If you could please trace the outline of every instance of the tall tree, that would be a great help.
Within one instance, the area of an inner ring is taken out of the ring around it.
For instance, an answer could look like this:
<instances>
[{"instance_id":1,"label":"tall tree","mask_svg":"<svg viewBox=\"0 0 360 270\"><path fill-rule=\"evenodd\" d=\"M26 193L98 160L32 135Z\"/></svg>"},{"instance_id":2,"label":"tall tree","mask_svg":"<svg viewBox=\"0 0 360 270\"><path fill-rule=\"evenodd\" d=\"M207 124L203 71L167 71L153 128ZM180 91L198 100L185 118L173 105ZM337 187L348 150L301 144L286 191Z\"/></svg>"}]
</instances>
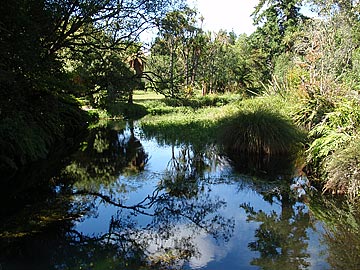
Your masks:
<instances>
[{"instance_id":1,"label":"tall tree","mask_svg":"<svg viewBox=\"0 0 360 270\"><path fill-rule=\"evenodd\" d=\"M258 26L258 27L252 37L257 40L254 44L254 48L263 50L267 55L267 63L271 71L273 69L276 57L285 52L290 50L284 39L287 33L295 32L298 27L305 18L300 12L300 8L302 4L302 0L261 0L256 7L252 15L254 20L254 24Z\"/></svg>"},{"instance_id":2,"label":"tall tree","mask_svg":"<svg viewBox=\"0 0 360 270\"><path fill-rule=\"evenodd\" d=\"M197 25L198 20L196 11L186 7L176 11L170 12L161 20L159 20L159 32L151 51L151 62L149 65L152 69L153 73L162 78L159 84L159 89L164 94L168 96L174 97L183 95L180 90L186 86L193 84L195 79L197 70L199 65L199 58L201 54L203 41L202 34L202 30Z\"/></svg>"}]
</instances>

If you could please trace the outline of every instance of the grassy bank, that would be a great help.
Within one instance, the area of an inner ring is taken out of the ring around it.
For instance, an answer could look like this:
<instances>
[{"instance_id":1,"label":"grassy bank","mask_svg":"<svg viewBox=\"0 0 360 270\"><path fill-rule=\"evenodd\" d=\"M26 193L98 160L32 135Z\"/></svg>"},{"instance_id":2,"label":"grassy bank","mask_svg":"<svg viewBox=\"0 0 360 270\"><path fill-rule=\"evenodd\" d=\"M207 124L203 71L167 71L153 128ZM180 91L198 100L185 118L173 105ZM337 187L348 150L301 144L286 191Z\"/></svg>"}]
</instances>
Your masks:
<instances>
[{"instance_id":1,"label":"grassy bank","mask_svg":"<svg viewBox=\"0 0 360 270\"><path fill-rule=\"evenodd\" d=\"M145 94L141 98L141 104L146 110L148 114L141 122L142 126L148 133L162 138L156 138L165 143L190 142L190 138L196 138L196 144L200 145L206 142L221 142L221 139L237 149L231 151L238 154L242 152L261 154L284 154L295 144L302 149L305 157L304 168L310 178L324 188L324 192L346 194L353 199L358 197L360 192L360 167L357 156L359 141L360 107L357 101L352 98L338 98L331 101L319 97L315 99L304 97L295 93L284 95L266 95L253 98L243 99L239 96L212 96L184 101L161 99L146 101Z\"/></svg>"},{"instance_id":2,"label":"grassy bank","mask_svg":"<svg viewBox=\"0 0 360 270\"><path fill-rule=\"evenodd\" d=\"M360 106L358 101L352 97L335 97L330 100L321 96L311 97L290 91L279 94L274 93L245 99L239 95L213 95L203 96L187 99L167 99L153 92L143 92L137 91L134 96L134 104L115 104L114 108L104 115L108 117L138 118L142 117L141 124L148 136L156 137L158 141L169 144L191 143L198 148L211 143L222 144L230 155L237 156L247 154L259 156L292 154L301 151L304 159L301 163L308 176L327 192L348 195L353 199L358 197L360 193L360 175L356 172L360 171L357 153L359 139L358 132L360 124Z\"/></svg>"},{"instance_id":3,"label":"grassy bank","mask_svg":"<svg viewBox=\"0 0 360 270\"><path fill-rule=\"evenodd\" d=\"M290 159L303 145L305 135L293 124L289 115L290 103L280 96L272 96L244 99L240 96L232 95L228 96L211 96L183 101L163 99L142 104L147 108L149 114L140 121L146 136L154 137L160 142L174 145L189 144L198 149L204 149L210 144L217 144L234 162L239 164L242 172L262 172L271 170L272 163L276 158L285 157Z\"/></svg>"}]
</instances>

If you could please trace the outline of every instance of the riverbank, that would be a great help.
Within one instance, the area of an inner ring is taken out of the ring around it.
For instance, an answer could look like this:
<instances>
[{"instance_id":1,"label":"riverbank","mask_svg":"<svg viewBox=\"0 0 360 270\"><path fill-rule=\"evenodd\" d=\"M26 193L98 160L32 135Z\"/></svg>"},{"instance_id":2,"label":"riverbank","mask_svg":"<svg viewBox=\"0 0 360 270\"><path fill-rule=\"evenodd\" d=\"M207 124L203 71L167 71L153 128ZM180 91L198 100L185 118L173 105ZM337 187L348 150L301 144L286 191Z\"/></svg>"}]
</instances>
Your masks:
<instances>
[{"instance_id":1,"label":"riverbank","mask_svg":"<svg viewBox=\"0 0 360 270\"><path fill-rule=\"evenodd\" d=\"M145 101L146 99L143 94L140 104L146 108L148 114L141 122L144 128L148 130L163 130L167 139L174 141L191 133L197 133L200 142L211 137L214 141L219 139L218 129L222 129L227 121L242 113L252 113L262 110L268 111L285 119L305 134L306 140L300 139L301 148L297 155L301 157L297 162L316 186L322 188L325 192L333 194L342 194L347 196L351 199L355 199L359 196L360 179L357 173L359 166L356 160L356 151L359 139L357 134L360 124L360 107L357 101L353 97L343 98L334 98L331 104L327 101L320 98L315 100L290 92L279 94L267 94L251 98L233 95L223 96L216 95L183 101L163 99ZM272 140L277 139L275 135L269 134L269 126L257 123L257 129L263 129L263 136L275 136Z\"/></svg>"}]
</instances>

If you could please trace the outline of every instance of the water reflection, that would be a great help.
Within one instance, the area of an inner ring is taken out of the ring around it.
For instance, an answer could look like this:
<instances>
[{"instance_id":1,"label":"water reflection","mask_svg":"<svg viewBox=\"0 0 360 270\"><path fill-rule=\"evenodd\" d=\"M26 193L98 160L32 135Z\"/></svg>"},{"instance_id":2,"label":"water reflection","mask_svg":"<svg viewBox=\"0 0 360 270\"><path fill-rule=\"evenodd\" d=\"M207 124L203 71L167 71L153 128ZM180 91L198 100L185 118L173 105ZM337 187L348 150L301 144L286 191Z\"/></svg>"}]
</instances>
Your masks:
<instances>
[{"instance_id":1,"label":"water reflection","mask_svg":"<svg viewBox=\"0 0 360 270\"><path fill-rule=\"evenodd\" d=\"M148 160L148 155L145 151L139 139L135 136L132 122L127 126L124 122L122 125L108 124L111 126L100 126L91 130L88 140L83 143L81 151L78 151L73 157L72 163L65 168L62 177L67 179L71 178L76 186L90 190L98 190L102 187L106 187L115 183L121 174L135 174L143 170Z\"/></svg>"},{"instance_id":2,"label":"water reflection","mask_svg":"<svg viewBox=\"0 0 360 270\"><path fill-rule=\"evenodd\" d=\"M53 177L51 183L46 189L52 191L42 195L43 199L24 208L32 210L30 215L15 214L19 217L16 222L8 216L3 220L0 242L0 263L4 269L181 269L323 269L329 268L320 252L329 249L328 264L336 270L349 264L358 265L358 252L359 215L358 211L339 210L336 203L331 207L324 201L300 198L290 190L292 178L287 174L261 178L237 173L215 146L206 144L202 147L171 142L157 146L154 138L148 138L132 123L118 123L114 125L99 126L91 130L88 138L59 175ZM342 245L351 238L352 245ZM324 227L319 220L326 220ZM318 238L323 238L323 243L318 242ZM23 228L31 223L30 229ZM12 233L7 229L12 226ZM333 207L334 211L326 212Z\"/></svg>"},{"instance_id":3,"label":"water reflection","mask_svg":"<svg viewBox=\"0 0 360 270\"><path fill-rule=\"evenodd\" d=\"M211 237L214 241L227 242L232 236L235 224L234 218L225 218L220 211L226 207L226 202L219 197L211 195L211 189L205 184L201 187L193 185L189 195L184 188L184 183L172 181L170 187L160 178L160 185L154 189L153 193L134 205L123 204L122 199L109 189L104 190L107 194L85 191L77 191L76 195L86 196L90 202L95 198L99 199L117 208L116 215L112 215L109 221L109 230L90 237L92 239L106 239L118 249L123 247L122 253L132 254L130 259L140 262L149 267L154 267L158 269L172 269L176 266L180 268L190 260L203 257L201 248L195 240ZM182 190L181 195L177 193L175 197L172 193L173 190ZM194 183L200 183L200 179L196 179ZM148 219L143 223L145 215ZM182 187L175 187L178 183Z\"/></svg>"},{"instance_id":4,"label":"water reflection","mask_svg":"<svg viewBox=\"0 0 360 270\"><path fill-rule=\"evenodd\" d=\"M149 177L150 172L144 172L149 159L144 147L137 137L133 124L125 126L110 127L102 126L92 129L87 140L73 157L72 161L54 181L58 183L54 190L57 197L62 199L61 213L68 217L48 224L54 230L48 234L39 230L39 234L30 233L28 239L11 239L10 251L0 259L9 262L6 267L25 267L37 269L89 269L103 265L107 269L115 268L128 269L156 269L181 268L195 258L202 258L202 247L194 239L212 239L219 242L226 242L231 238L234 226L234 220L223 216L220 212L226 207L226 201L211 194L211 189L207 186L204 172L210 169L213 163L205 153L192 151L190 147L172 147L172 153L164 173ZM139 173L149 186L150 192L142 199L135 202L126 199L125 194L133 194L140 186L131 181L133 175L140 180ZM93 233L88 233L76 224L84 224L89 220L101 220L102 224L107 225L107 230L93 228ZM107 218L102 215L109 208L112 214ZM44 248L35 248L43 244L45 238L49 241ZM37 250L39 254L31 254L31 249ZM46 257L38 261L32 259ZM10 259L15 254L16 260Z\"/></svg>"},{"instance_id":5,"label":"water reflection","mask_svg":"<svg viewBox=\"0 0 360 270\"><path fill-rule=\"evenodd\" d=\"M325 223L325 229L322 235L322 241L327 247L327 260L332 269L336 270L345 269L360 269L360 206L359 202L352 202L341 200L338 198L334 198L316 197L310 203L310 207L311 211L315 217L321 220Z\"/></svg>"},{"instance_id":6,"label":"water reflection","mask_svg":"<svg viewBox=\"0 0 360 270\"><path fill-rule=\"evenodd\" d=\"M204 177L207 172L214 172L218 168L227 163L217 154L217 150L215 146L209 146L206 152L199 150L187 145L183 145L177 149L178 153L176 154L175 145L171 145L171 158L167 164L166 168L158 187L166 189L169 194L176 197L185 197L189 199L198 195L200 191L204 191L204 183L205 185Z\"/></svg>"},{"instance_id":7,"label":"water reflection","mask_svg":"<svg viewBox=\"0 0 360 270\"><path fill-rule=\"evenodd\" d=\"M306 269L311 265L309 261L310 255L308 251L308 230L314 228L310 220L310 215L303 204L298 204L291 194L290 190L285 190L282 182L279 186L274 183L274 187L268 192L262 192L266 201L279 204L281 211L271 211L267 213L262 210L257 211L249 204L244 204L240 206L246 211L248 222L256 222L261 224L255 231L254 235L256 239L248 244L250 250L259 252L260 256L251 260L251 265L255 265L260 267L260 269Z\"/></svg>"}]
</instances>

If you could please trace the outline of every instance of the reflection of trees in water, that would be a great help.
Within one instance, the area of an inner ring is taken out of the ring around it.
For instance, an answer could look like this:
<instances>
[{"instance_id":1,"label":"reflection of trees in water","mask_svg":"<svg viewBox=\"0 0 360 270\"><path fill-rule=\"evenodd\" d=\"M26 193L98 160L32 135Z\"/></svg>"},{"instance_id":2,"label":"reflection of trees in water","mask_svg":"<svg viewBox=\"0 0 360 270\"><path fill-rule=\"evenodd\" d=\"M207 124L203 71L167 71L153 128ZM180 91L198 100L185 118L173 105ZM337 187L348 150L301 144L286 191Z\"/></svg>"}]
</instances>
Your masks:
<instances>
[{"instance_id":1,"label":"reflection of trees in water","mask_svg":"<svg viewBox=\"0 0 360 270\"><path fill-rule=\"evenodd\" d=\"M307 252L308 245L307 241L308 239L307 230L312 227L309 214L305 209L305 206L297 204L295 199L291 194L289 181L278 181L272 183L268 190L261 189L260 193L267 202L274 203L279 203L281 207L280 213L273 211L266 213L261 210L257 211L249 204L242 204L241 207L246 211L248 222L259 222L260 224L255 233L256 240L248 244L250 250L259 252L260 257L252 259L251 264L261 267L261 269L303 269L310 266L308 259L310 256Z\"/></svg>"},{"instance_id":2,"label":"reflection of trees in water","mask_svg":"<svg viewBox=\"0 0 360 270\"><path fill-rule=\"evenodd\" d=\"M209 146L205 149L197 149L188 145L182 145L179 149L177 155L175 145L172 145L172 156L167 166L165 173L160 182L160 187L164 187L172 195L178 197L184 196L190 198L197 195L199 191L201 191L205 188L205 184L204 180L206 172L210 172L213 170L221 168L225 162L219 154L215 146Z\"/></svg>"},{"instance_id":3,"label":"reflection of trees in water","mask_svg":"<svg viewBox=\"0 0 360 270\"><path fill-rule=\"evenodd\" d=\"M145 151L140 142L135 136L133 128L131 124L129 129L123 128L119 130L112 129L108 127L99 127L91 130L87 142L83 144L82 150L77 152L74 156L73 162L67 166L64 172L64 177L69 178L73 178L77 185L97 190L102 186L112 185L118 178L121 173L128 172L138 172L143 170L148 160L148 155Z\"/></svg>"},{"instance_id":4,"label":"reflection of trees in water","mask_svg":"<svg viewBox=\"0 0 360 270\"><path fill-rule=\"evenodd\" d=\"M215 164L220 164L215 149L209 148L205 151L195 151L191 146L182 146L177 156L173 147L172 157L168 165L167 171L162 178L158 187L153 193L137 204L127 205L117 197L110 186L102 191L107 193L100 193L99 189L88 189L88 185L83 185L73 194L81 197L80 201L94 201L94 197L121 210L109 220L109 232L96 236L86 236L72 232L72 239L77 239L82 249L88 248L88 243L102 246L98 248L89 248L93 252L102 251L105 245L109 252L113 253L112 257L126 258L127 264L146 264L150 263L160 267L181 265L194 256L200 256L193 236L203 233L211 236L220 241L226 241L231 237L234 227L234 221L223 217L218 213L221 208L225 206L225 202L217 198L212 198L201 179L205 177L203 172L212 170ZM101 130L101 134L106 134L105 139L96 144L89 144L90 154L84 153L85 160L91 168L98 166L103 162L112 164L112 158L116 159L121 152L122 160L113 160L113 173L123 166L130 170L136 167L135 171L142 170L147 160L147 155L135 136L133 127L130 123L130 128L125 131L115 133L107 130ZM142 227L138 225L137 216L144 215L150 217L150 222ZM104 176L101 169L96 169L100 174L91 178L102 183ZM90 146L106 145L105 150L99 151L99 147ZM91 160L94 155L100 162ZM99 153L106 155L99 157ZM114 173L111 177L118 177ZM74 257L75 261L78 254ZM94 166L90 163L94 162ZM85 258L89 257L85 254Z\"/></svg>"},{"instance_id":5,"label":"reflection of trees in water","mask_svg":"<svg viewBox=\"0 0 360 270\"><path fill-rule=\"evenodd\" d=\"M119 138L121 144L125 146L123 154L126 158L127 163L124 170L127 174L131 174L140 172L140 171L144 170L145 166L148 161L148 155L145 151L139 139L136 138L134 130L134 123L129 121L128 126L128 130L130 133L130 135L125 137L123 133Z\"/></svg>"},{"instance_id":6,"label":"reflection of trees in water","mask_svg":"<svg viewBox=\"0 0 360 270\"><path fill-rule=\"evenodd\" d=\"M360 202L353 202L347 201L343 198L329 198L321 196L313 199L310 203L310 208L311 212L315 217L324 222L324 232L322 238L323 243L325 243L327 247L327 260L332 269L336 270L345 269L360 269Z\"/></svg>"},{"instance_id":7,"label":"reflection of trees in water","mask_svg":"<svg viewBox=\"0 0 360 270\"><path fill-rule=\"evenodd\" d=\"M45 230L27 238L19 238L18 241L8 242L6 247L7 253L2 253L1 260L8 261L13 261L13 265L3 265L9 267L16 265L19 269L25 266L32 269L88 269L105 267L107 269L161 269L169 269L180 268L190 259L202 255L195 240L196 236L209 235L220 241L226 241L231 237L234 227L234 220L225 218L219 214L219 210L226 204L218 198L212 198L208 191L192 199L174 197L162 190L156 189L153 193L137 204L127 205L111 195L92 191L74 191L70 188L63 188L64 196L62 213L66 215L71 211L73 216L68 219L60 219ZM109 221L108 231L95 235L85 235L75 230L73 219L82 214L87 214L94 210L94 198L100 199L105 203L115 207L114 214ZM145 225L138 221L139 216L146 216L150 219ZM5 246L1 246L1 250L5 250Z\"/></svg>"},{"instance_id":8,"label":"reflection of trees in water","mask_svg":"<svg viewBox=\"0 0 360 270\"><path fill-rule=\"evenodd\" d=\"M207 152L197 151L188 146L182 146L177 154L172 146L172 157L168 164L167 169L153 193L137 204L130 206L119 200L110 190L105 194L85 190L77 191L77 195L81 195L91 202L94 197L100 199L104 202L119 208L118 214L112 217L109 227L109 232L91 239L106 239L110 245L115 245L118 255L124 257L131 255L129 259L139 263L151 264L157 269L168 267L172 268L179 267L192 258L202 256L194 239L201 234L208 235L221 242L229 240L234 232L234 220L226 218L219 214L220 209L226 206L226 203L218 198L210 197L210 191L206 187L204 172L211 170L215 164L220 164L220 160L213 161L218 158L215 149L208 149ZM140 215L147 215L150 219L149 223L140 227L136 217Z\"/></svg>"},{"instance_id":9,"label":"reflection of trees in water","mask_svg":"<svg viewBox=\"0 0 360 270\"><path fill-rule=\"evenodd\" d=\"M38 233L29 234L27 238L14 238L6 240L6 246L1 245L1 251L7 249L7 253L2 253L0 261L12 261L17 268L50 269L87 269L96 267L109 269L113 268L120 269L160 269L180 267L190 259L201 255L194 237L206 235L220 241L226 241L231 237L234 227L234 220L225 218L218 213L225 206L225 202L210 196L210 190L206 190L200 180L204 175L204 171L210 170L214 163L213 151L195 151L191 148L182 148L178 156L174 155L174 167L169 169L171 182L166 182L166 174L157 189L138 204L129 205L119 199L118 193L120 190L112 184L119 176L127 167L131 171L139 171L144 168L148 157L136 136L131 124L129 129L122 128L118 130L105 127L98 127L91 130L88 141L82 145L82 150L73 156L74 160L65 170L61 177L53 178L62 182L59 186L54 185L52 195L60 200L56 214L51 220L53 209L34 220L40 224L44 220L50 221L43 226L37 226ZM81 221L82 217L97 216L96 206L98 201L113 206L115 213L109 221L109 231L96 235L85 235L75 230L75 220ZM148 222L144 225L139 217L145 217ZM178 181L174 181L174 175L181 175ZM48 202L50 206L53 201L49 199ZM45 209L48 205L42 205Z\"/></svg>"},{"instance_id":10,"label":"reflection of trees in water","mask_svg":"<svg viewBox=\"0 0 360 270\"><path fill-rule=\"evenodd\" d=\"M137 263L137 270L140 264L156 266L155 269L168 267L173 269L176 265L180 266L193 257L202 256L194 240L195 235L207 234L220 241L228 241L232 235L234 227L234 220L225 218L219 214L219 210L226 204L218 198L212 198L208 192L191 199L174 197L169 194L157 189L153 194L137 204L129 206L108 195L84 191L75 193L92 201L94 197L99 198L108 204L118 207L117 213L110 218L108 232L94 236L86 236L73 231L67 235L68 241L67 245L72 249L76 248L76 252L71 252L64 257L64 253L56 254L60 258L68 258L69 262L62 263L79 267L79 257L82 261L82 266L89 266L89 263L99 264L103 258L110 259L109 265L116 263L111 260L124 260L122 265L123 269L135 269L125 265L133 265ZM150 222L142 226L138 224L138 215L145 215L151 218ZM108 252L104 256L103 252Z\"/></svg>"}]
</instances>

